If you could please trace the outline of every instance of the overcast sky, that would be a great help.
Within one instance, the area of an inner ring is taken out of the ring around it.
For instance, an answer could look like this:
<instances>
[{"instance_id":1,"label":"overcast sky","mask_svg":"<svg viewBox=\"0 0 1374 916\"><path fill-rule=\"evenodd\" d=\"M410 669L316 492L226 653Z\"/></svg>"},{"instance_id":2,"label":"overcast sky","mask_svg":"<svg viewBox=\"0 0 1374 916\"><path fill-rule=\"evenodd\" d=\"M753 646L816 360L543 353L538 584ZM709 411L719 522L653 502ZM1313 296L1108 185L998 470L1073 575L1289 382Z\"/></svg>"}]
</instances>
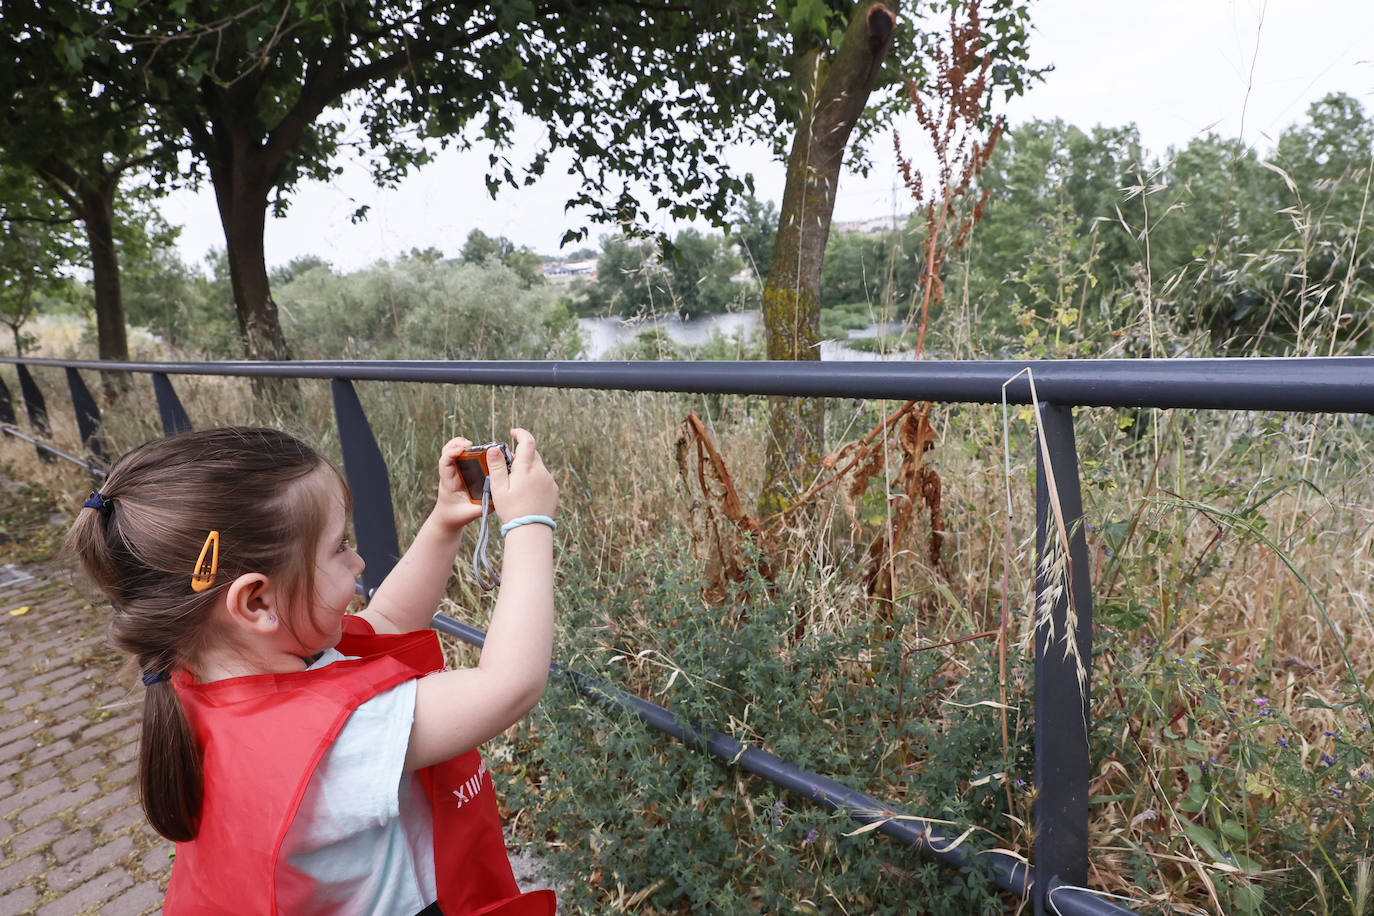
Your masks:
<instances>
[{"instance_id":1,"label":"overcast sky","mask_svg":"<svg viewBox=\"0 0 1374 916\"><path fill-rule=\"evenodd\" d=\"M1137 124L1146 149L1157 155L1209 130L1266 151L1283 128L1303 119L1308 104L1333 91L1348 92L1374 113L1374 0L1032 0L1032 63L1055 67L1044 81L1002 109L1012 123L1055 116L1078 126ZM269 221L266 237L269 267L308 253L322 256L347 271L420 247L434 246L453 257L473 227L553 255L565 228L583 223L562 207L577 189L555 160L538 186L487 196L484 183L485 149L462 154L450 151L394 189L374 189L363 166L345 164L345 173L331 183L305 185L295 193L288 217ZM889 137L874 145L876 167L867 178L841 178L835 220L855 220L910 210L895 174ZM213 198L208 190L176 193L162 207L166 220L184 227L180 247L184 258L198 262L211 247L224 247ZM783 170L764 150L740 149L731 160L754 174L759 197L781 201ZM347 217L361 204L371 205L369 219L356 226ZM915 122L897 128L904 136L917 137ZM593 225L591 239L611 230ZM532 142L539 134L532 126L527 134Z\"/></svg>"}]
</instances>

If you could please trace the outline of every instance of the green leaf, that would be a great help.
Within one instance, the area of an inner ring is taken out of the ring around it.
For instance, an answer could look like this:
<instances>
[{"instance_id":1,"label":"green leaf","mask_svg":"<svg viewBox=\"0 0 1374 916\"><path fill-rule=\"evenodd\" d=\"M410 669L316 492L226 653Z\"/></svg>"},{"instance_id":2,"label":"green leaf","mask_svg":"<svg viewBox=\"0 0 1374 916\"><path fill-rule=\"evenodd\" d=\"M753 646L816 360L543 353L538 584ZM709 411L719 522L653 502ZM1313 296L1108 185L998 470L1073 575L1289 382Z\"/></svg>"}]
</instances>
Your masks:
<instances>
[{"instance_id":1,"label":"green leaf","mask_svg":"<svg viewBox=\"0 0 1374 916\"><path fill-rule=\"evenodd\" d=\"M1213 832L1204 826L1196 824L1191 824L1183 830L1185 836L1201 847L1214 862L1225 864L1230 864L1223 855L1218 845L1217 838Z\"/></svg>"},{"instance_id":2,"label":"green leaf","mask_svg":"<svg viewBox=\"0 0 1374 916\"><path fill-rule=\"evenodd\" d=\"M1226 819L1221 822L1220 827L1222 834L1231 839L1241 843L1247 843L1249 838L1245 829L1235 820Z\"/></svg>"}]
</instances>

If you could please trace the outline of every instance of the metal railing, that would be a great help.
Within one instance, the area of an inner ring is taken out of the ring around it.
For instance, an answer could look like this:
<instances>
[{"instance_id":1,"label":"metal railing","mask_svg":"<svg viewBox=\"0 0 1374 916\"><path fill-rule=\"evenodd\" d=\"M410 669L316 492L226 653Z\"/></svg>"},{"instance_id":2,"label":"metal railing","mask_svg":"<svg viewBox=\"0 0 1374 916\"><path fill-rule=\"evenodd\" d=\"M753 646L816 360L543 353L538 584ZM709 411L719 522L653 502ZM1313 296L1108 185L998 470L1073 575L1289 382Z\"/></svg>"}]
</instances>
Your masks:
<instances>
[{"instance_id":1,"label":"metal railing","mask_svg":"<svg viewBox=\"0 0 1374 916\"><path fill-rule=\"evenodd\" d=\"M48 436L47 405L29 369L63 369L88 459L84 462L18 430L10 392L0 379L0 429L96 472L108 460L99 437L99 413L80 370L149 374L166 435L192 428L169 377L187 375L326 379L330 382L346 477L353 492L359 548L367 563L363 585L370 592L400 556L386 467L352 383L375 380L453 384L915 400L992 404L1029 404L1036 396L1042 445L1037 451L1037 554L1043 556L1061 521L1069 535L1067 589L1037 573L1036 606L1047 593L1050 613L1037 629L1035 651L1033 865L1001 852L966 853L939 826L729 737L680 720L667 710L555 664L553 668L595 699L629 710L643 721L818 803L845 811L861 823L880 821L879 831L958 867L986 867L1001 888L1031 900L1035 915L1094 916L1131 912L1085 888L1089 864L1088 827L1090 686L1080 686L1073 652L1049 651L1056 640L1074 639L1078 656L1090 667L1092 648L1092 599L1072 411L1075 406L1136 407L1353 413L1374 413L1374 357L1304 359L891 362L371 362L357 361L149 363L0 358L15 366L30 426ZM483 632L439 614L434 627L480 646ZM1048 484L1052 479L1062 519L1053 519Z\"/></svg>"}]
</instances>

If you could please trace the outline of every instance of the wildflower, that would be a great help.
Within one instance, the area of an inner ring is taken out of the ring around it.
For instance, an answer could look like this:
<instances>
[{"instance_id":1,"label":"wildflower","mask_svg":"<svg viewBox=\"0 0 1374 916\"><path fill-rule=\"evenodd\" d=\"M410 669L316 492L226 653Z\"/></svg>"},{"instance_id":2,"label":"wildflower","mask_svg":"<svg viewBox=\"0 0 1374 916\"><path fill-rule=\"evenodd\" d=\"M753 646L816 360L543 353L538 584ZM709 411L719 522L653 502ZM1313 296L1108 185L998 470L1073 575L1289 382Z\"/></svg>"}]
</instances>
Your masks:
<instances>
[{"instance_id":1,"label":"wildflower","mask_svg":"<svg viewBox=\"0 0 1374 916\"><path fill-rule=\"evenodd\" d=\"M809 845L815 841L818 835L816 829L811 828L801 844L804 846Z\"/></svg>"},{"instance_id":2,"label":"wildflower","mask_svg":"<svg viewBox=\"0 0 1374 916\"><path fill-rule=\"evenodd\" d=\"M1290 749L1290 744L1287 739L1280 735L1277 738L1277 742L1281 748L1286 749Z\"/></svg>"},{"instance_id":3,"label":"wildflower","mask_svg":"<svg viewBox=\"0 0 1374 916\"><path fill-rule=\"evenodd\" d=\"M1331 756L1324 752L1323 751L1320 755L1321 762L1328 767L1334 765L1335 761Z\"/></svg>"},{"instance_id":4,"label":"wildflower","mask_svg":"<svg viewBox=\"0 0 1374 916\"><path fill-rule=\"evenodd\" d=\"M1106 556L1110 557L1114 557L1114 551L1109 547L1104 547L1103 549Z\"/></svg>"},{"instance_id":5,"label":"wildflower","mask_svg":"<svg viewBox=\"0 0 1374 916\"><path fill-rule=\"evenodd\" d=\"M1256 698L1254 701L1257 706L1262 707L1267 706L1268 702L1267 698L1260 697L1262 698Z\"/></svg>"}]
</instances>

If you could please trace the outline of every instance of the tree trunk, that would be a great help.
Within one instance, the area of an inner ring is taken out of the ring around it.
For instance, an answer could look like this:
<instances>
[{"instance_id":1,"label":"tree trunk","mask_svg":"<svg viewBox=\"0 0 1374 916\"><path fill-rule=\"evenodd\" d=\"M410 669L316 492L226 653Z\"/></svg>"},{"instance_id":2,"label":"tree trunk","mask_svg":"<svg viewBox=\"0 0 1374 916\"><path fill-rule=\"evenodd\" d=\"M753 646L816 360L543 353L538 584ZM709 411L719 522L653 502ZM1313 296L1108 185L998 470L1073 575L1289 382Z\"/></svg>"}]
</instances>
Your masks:
<instances>
[{"instance_id":1,"label":"tree trunk","mask_svg":"<svg viewBox=\"0 0 1374 916\"><path fill-rule=\"evenodd\" d=\"M230 277L241 336L248 359L287 360L292 358L280 326L278 309L271 297L266 265L264 237L268 189L242 180L222 182L216 173L215 186L225 238Z\"/></svg>"},{"instance_id":2,"label":"tree trunk","mask_svg":"<svg viewBox=\"0 0 1374 916\"><path fill-rule=\"evenodd\" d=\"M80 214L85 227L91 258L99 360L129 360L126 324L117 252L113 238L114 202L119 177L115 175L105 179L100 187L83 186L79 192ZM102 383L107 395L112 396L128 389L129 376L125 373L102 372Z\"/></svg>"},{"instance_id":3,"label":"tree trunk","mask_svg":"<svg viewBox=\"0 0 1374 916\"><path fill-rule=\"evenodd\" d=\"M779 225L763 297L763 319L768 360L819 360L819 305L822 265L835 202L835 191L851 131L865 108L889 44L899 3L864 0L858 3L840 44L828 61L817 46L800 51L796 72L802 103L789 160ZM761 518L788 506L811 477L824 450L824 402L819 399L771 397L765 484L758 503Z\"/></svg>"}]
</instances>

